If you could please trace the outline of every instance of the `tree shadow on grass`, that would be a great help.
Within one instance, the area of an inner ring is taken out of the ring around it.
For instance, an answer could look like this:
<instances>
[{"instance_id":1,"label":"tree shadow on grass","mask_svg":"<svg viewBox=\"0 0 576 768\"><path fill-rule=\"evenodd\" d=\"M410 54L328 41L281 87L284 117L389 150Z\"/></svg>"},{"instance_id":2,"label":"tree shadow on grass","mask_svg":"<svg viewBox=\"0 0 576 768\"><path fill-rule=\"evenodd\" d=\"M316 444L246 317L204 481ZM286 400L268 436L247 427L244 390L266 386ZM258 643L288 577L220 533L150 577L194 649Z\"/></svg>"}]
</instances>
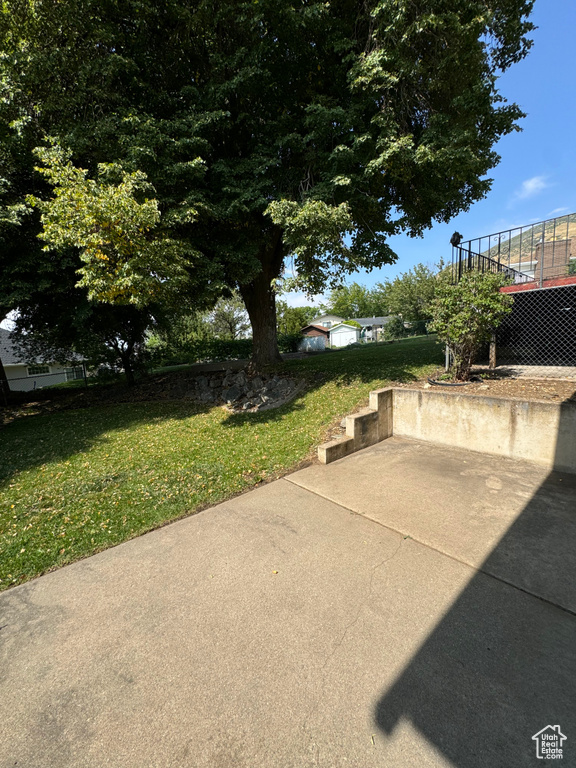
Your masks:
<instances>
[{"instance_id":1,"label":"tree shadow on grass","mask_svg":"<svg viewBox=\"0 0 576 768\"><path fill-rule=\"evenodd\" d=\"M111 404L99 404L92 407L27 416L14 421L0 428L0 490L7 485L12 477L18 473L49 463L65 461L78 454L89 450L108 441L107 433L119 430L128 430L147 424L168 420L185 419L191 416L208 412L209 408L194 402L165 401Z\"/></svg>"},{"instance_id":2,"label":"tree shadow on grass","mask_svg":"<svg viewBox=\"0 0 576 768\"><path fill-rule=\"evenodd\" d=\"M179 419L209 412L215 406L190 400L172 400L121 402L111 402L107 399L114 391L106 389L103 398L90 399L81 407L83 400L71 401L72 408L20 418L0 428L0 489L6 485L15 474L49 462L64 461L107 440L106 433L115 430L132 428L158 420ZM375 372L382 374L382 381L416 381L412 368L436 362L440 351L431 339L419 339L358 349L335 351L303 360L287 361L277 368L282 375L306 379L307 389L292 401L278 408L254 413L230 414L223 422L225 427L240 428L247 424L264 424L278 422L288 413L305 410L303 396L331 381L345 387L358 382L375 382ZM120 394L130 392L125 388L120 388Z\"/></svg>"}]
</instances>

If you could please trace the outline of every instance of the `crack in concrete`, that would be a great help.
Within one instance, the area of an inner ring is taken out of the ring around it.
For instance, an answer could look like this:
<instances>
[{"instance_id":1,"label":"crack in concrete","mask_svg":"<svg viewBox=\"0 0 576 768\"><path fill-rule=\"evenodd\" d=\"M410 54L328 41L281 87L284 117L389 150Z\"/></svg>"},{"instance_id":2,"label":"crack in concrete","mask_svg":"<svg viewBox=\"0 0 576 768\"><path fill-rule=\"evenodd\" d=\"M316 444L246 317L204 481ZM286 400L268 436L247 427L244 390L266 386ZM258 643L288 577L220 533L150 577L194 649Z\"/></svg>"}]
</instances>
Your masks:
<instances>
[{"instance_id":1,"label":"crack in concrete","mask_svg":"<svg viewBox=\"0 0 576 768\"><path fill-rule=\"evenodd\" d=\"M372 595L374 578L376 571L395 557L399 551L405 538L400 539L397 547L391 555L372 567L369 584L368 593L366 597L360 605L355 618L345 627L341 637L334 645L332 650L322 667L323 671L337 651L342 645L350 629L358 623L363 610L368 603Z\"/></svg>"},{"instance_id":2,"label":"crack in concrete","mask_svg":"<svg viewBox=\"0 0 576 768\"><path fill-rule=\"evenodd\" d=\"M297 487L337 506L356 516L369 521L393 533L410 539L420 545L469 568L474 571L497 581L549 605L570 615L576 616L576 611L564 605L536 593L488 570L430 544L407 533L392 527L364 513L359 512L317 491L313 490L290 479L290 475L282 478Z\"/></svg>"},{"instance_id":3,"label":"crack in concrete","mask_svg":"<svg viewBox=\"0 0 576 768\"><path fill-rule=\"evenodd\" d=\"M373 592L373 585L376 572L383 566L393 560L401 549L404 540L409 537L405 536L401 536L400 540L393 553L372 567L369 581L367 594L363 601L361 602L355 617L346 625L340 637L333 646L320 669L321 677L321 683L319 687L319 692L304 719L302 726L303 731L308 733L311 743L311 747L316 747L315 764L320 767L319 758L319 746L312 741L312 735L308 730L310 721L324 690L326 675L326 668L337 652L343 644L350 630L359 622L363 609L368 605Z\"/></svg>"}]
</instances>

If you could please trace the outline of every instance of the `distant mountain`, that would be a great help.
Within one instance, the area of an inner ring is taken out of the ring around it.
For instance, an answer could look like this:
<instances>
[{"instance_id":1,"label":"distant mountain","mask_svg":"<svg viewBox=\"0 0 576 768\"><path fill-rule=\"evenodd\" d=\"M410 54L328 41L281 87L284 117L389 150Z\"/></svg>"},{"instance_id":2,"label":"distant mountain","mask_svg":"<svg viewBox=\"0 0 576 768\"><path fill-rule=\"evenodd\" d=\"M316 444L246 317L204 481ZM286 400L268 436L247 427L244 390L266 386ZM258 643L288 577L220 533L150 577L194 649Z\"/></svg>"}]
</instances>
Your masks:
<instances>
[{"instance_id":1,"label":"distant mountain","mask_svg":"<svg viewBox=\"0 0 576 768\"><path fill-rule=\"evenodd\" d=\"M535 224L513 229L503 233L499 236L492 236L488 244L488 238L481 238L471 242L472 250L508 265L521 265L516 268L521 271L524 264L527 269L529 264L536 260L536 247L541 242L564 241L576 236L576 213L572 213L557 218ZM476 250L475 243L479 244Z\"/></svg>"},{"instance_id":2,"label":"distant mountain","mask_svg":"<svg viewBox=\"0 0 576 768\"><path fill-rule=\"evenodd\" d=\"M560 216L556 218L503 232L500 236L492 236L489 244L486 238L477 239L482 255L488 256L498 262L498 255L501 261L507 264L529 264L536 259L536 248L539 243L566 240L576 236L576 213L570 213L565 216ZM474 243L471 250L475 250Z\"/></svg>"}]
</instances>

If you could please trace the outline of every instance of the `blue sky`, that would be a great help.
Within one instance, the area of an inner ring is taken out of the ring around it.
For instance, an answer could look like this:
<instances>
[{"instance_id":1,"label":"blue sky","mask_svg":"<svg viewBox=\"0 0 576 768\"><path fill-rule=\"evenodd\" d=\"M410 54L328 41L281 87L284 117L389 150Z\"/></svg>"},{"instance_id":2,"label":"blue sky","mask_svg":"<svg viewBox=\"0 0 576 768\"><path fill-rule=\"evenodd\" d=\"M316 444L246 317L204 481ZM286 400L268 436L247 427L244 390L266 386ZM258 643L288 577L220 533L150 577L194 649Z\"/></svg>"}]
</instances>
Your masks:
<instances>
[{"instance_id":1,"label":"blue sky","mask_svg":"<svg viewBox=\"0 0 576 768\"><path fill-rule=\"evenodd\" d=\"M396 263L368 273L361 271L350 276L347 282L355 281L370 287L388 277L392 278L418 263L435 264L442 258L449 261L451 253L449 240L455 229L464 235L464 240L576 211L576 60L574 54L574 33L576 29L576 4L570 0L536 0L532 20L539 28L533 33L534 44L526 59L512 67L499 80L499 90L509 101L517 103L528 116L521 121L522 133L514 132L500 141L496 148L501 157L500 163L489 175L493 180L492 188L487 197L456 217L449 224L436 224L419 239L400 236L391 239L390 244L399 257ZM305 296L295 294L284 297L293 305L310 304Z\"/></svg>"}]
</instances>

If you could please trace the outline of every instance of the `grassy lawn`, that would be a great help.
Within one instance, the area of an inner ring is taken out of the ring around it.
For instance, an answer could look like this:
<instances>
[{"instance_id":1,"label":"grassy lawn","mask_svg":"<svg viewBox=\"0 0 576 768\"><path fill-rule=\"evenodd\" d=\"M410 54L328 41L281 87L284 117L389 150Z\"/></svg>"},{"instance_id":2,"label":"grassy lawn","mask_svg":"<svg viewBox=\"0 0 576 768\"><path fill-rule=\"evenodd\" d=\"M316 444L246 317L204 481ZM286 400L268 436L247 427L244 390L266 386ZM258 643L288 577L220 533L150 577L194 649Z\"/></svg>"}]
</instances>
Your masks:
<instances>
[{"instance_id":1,"label":"grassy lawn","mask_svg":"<svg viewBox=\"0 0 576 768\"><path fill-rule=\"evenodd\" d=\"M365 402L369 391L392 381L410 381L425 375L439 364L442 354L434 339L420 338L387 345L371 345L283 363L283 371L308 380L309 388L294 401L278 409L256 414L231 415L219 407L206 408L184 401L109 404L17 419L0 430L0 589L21 583L46 571L101 550L248 489L262 481L283 474L309 456L335 421Z\"/></svg>"}]
</instances>

